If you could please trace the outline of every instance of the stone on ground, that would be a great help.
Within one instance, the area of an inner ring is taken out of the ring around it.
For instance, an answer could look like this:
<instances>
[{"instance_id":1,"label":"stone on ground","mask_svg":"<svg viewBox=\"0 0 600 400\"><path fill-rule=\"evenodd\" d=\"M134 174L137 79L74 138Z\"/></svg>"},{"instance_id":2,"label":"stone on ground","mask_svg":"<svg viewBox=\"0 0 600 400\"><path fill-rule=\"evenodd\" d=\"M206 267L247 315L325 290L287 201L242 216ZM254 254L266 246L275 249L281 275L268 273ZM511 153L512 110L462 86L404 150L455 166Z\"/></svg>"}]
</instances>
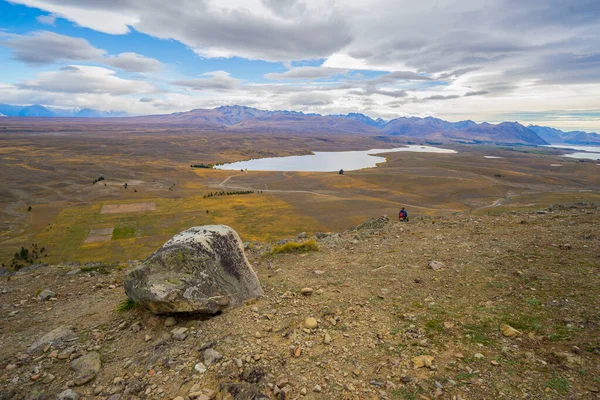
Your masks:
<instances>
[{"instance_id":1,"label":"stone on ground","mask_svg":"<svg viewBox=\"0 0 600 400\"><path fill-rule=\"evenodd\" d=\"M506 324L503 324L500 329L502 334L507 337L514 337L520 334L520 332L514 328Z\"/></svg>"},{"instance_id":2,"label":"stone on ground","mask_svg":"<svg viewBox=\"0 0 600 400\"><path fill-rule=\"evenodd\" d=\"M38 299L42 301L46 301L56 296L56 294L52 291L48 289L45 289L37 295Z\"/></svg>"},{"instance_id":3,"label":"stone on ground","mask_svg":"<svg viewBox=\"0 0 600 400\"><path fill-rule=\"evenodd\" d=\"M80 399L80 395L71 389L67 389L57 395L57 400L78 400Z\"/></svg>"},{"instance_id":4,"label":"stone on ground","mask_svg":"<svg viewBox=\"0 0 600 400\"><path fill-rule=\"evenodd\" d=\"M430 260L428 266L435 271L439 271L447 268L446 267L442 262L441 262L433 260Z\"/></svg>"},{"instance_id":5,"label":"stone on ground","mask_svg":"<svg viewBox=\"0 0 600 400\"><path fill-rule=\"evenodd\" d=\"M217 362L223 358L223 357L220 353L215 350L211 348L209 348L205 350L203 354L204 360L205 365L209 366Z\"/></svg>"},{"instance_id":6,"label":"stone on ground","mask_svg":"<svg viewBox=\"0 0 600 400\"><path fill-rule=\"evenodd\" d=\"M305 319L304 324L305 328L310 329L312 329L317 328L318 324L318 322L315 318L311 317L309 317Z\"/></svg>"},{"instance_id":7,"label":"stone on ground","mask_svg":"<svg viewBox=\"0 0 600 400\"><path fill-rule=\"evenodd\" d=\"M134 301L141 304L154 313L197 313L214 314L227 308L239 306L247 300L259 298L263 292L257 277L246 257L238 234L230 227L223 225L209 225L191 228L178 234L168 241L139 267L127 275L124 284L126 294Z\"/></svg>"},{"instance_id":8,"label":"stone on ground","mask_svg":"<svg viewBox=\"0 0 600 400\"><path fill-rule=\"evenodd\" d=\"M60 348L65 347L66 343L73 340L77 338L77 336L72 327L64 326L60 326L49 332L41 338L39 339L28 348L28 353L34 353L41 352L46 346L51 345L56 348Z\"/></svg>"},{"instance_id":9,"label":"stone on ground","mask_svg":"<svg viewBox=\"0 0 600 400\"><path fill-rule=\"evenodd\" d=\"M412 358L412 361L416 370L416 368L426 367L430 368L431 367L434 360L434 357L429 355L423 355Z\"/></svg>"},{"instance_id":10,"label":"stone on ground","mask_svg":"<svg viewBox=\"0 0 600 400\"><path fill-rule=\"evenodd\" d=\"M95 378L101 367L101 362L99 354L96 352L91 352L86 354L81 357L76 359L72 362L71 367L76 374L74 382L76 386L80 386L85 384L89 382Z\"/></svg>"}]
</instances>

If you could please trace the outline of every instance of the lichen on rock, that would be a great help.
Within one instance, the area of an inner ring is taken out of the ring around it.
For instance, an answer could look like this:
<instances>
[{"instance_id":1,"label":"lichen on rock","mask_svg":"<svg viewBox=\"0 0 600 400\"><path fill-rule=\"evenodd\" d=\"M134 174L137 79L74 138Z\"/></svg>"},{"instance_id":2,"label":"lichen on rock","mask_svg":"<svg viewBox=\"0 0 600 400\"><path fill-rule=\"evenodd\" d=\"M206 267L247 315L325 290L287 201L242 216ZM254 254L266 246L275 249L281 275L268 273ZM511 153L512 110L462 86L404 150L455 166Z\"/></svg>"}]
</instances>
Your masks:
<instances>
[{"instance_id":1,"label":"lichen on rock","mask_svg":"<svg viewBox=\"0 0 600 400\"><path fill-rule=\"evenodd\" d=\"M131 299L141 304L154 313L197 313L214 314L227 308L241 305L247 300L260 297L263 292L257 277L244 253L242 242L237 233L230 227L223 225L209 225L191 228L178 234L168 241L159 249L126 277L124 284L126 293Z\"/></svg>"}]
</instances>

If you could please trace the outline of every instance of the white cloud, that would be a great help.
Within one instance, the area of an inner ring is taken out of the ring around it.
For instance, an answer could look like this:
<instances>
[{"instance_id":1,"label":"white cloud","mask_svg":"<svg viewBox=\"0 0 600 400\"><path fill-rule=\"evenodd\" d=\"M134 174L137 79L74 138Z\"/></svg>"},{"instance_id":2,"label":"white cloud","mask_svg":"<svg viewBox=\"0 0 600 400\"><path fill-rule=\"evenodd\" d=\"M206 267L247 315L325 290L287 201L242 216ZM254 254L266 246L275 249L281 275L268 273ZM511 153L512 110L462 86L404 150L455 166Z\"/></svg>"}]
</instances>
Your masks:
<instances>
[{"instance_id":1,"label":"white cloud","mask_svg":"<svg viewBox=\"0 0 600 400\"><path fill-rule=\"evenodd\" d=\"M103 60L106 64L125 71L134 72L155 72L160 70L161 64L158 60L140 55L132 52L124 52L126 53L121 53L116 56L110 56Z\"/></svg>"},{"instance_id":2,"label":"white cloud","mask_svg":"<svg viewBox=\"0 0 600 400\"><path fill-rule=\"evenodd\" d=\"M41 24L47 25L51 25L53 26L55 24L56 18L55 16L50 14L51 15L41 15L35 18Z\"/></svg>"},{"instance_id":3,"label":"white cloud","mask_svg":"<svg viewBox=\"0 0 600 400\"><path fill-rule=\"evenodd\" d=\"M241 80L231 77L230 74L224 71L213 71L202 74L208 77L206 78L192 79L175 81L174 84L178 86L188 87L195 90L231 90L239 87Z\"/></svg>"},{"instance_id":4,"label":"white cloud","mask_svg":"<svg viewBox=\"0 0 600 400\"><path fill-rule=\"evenodd\" d=\"M100 2L93 0L14 0L14 2L45 10L74 22L78 25L111 34L126 34L132 26L138 31L160 38L177 40L185 44L200 55L206 57L228 57L239 56L251 59L278 61L323 58L340 49L351 42L350 24L340 16L340 7L334 1L313 1L299 7L296 2L288 1L279 5L275 2L264 3L258 0L226 2L186 0L126 0L120 1L112 0Z\"/></svg>"},{"instance_id":5,"label":"white cloud","mask_svg":"<svg viewBox=\"0 0 600 400\"><path fill-rule=\"evenodd\" d=\"M14 57L19 60L31 64L40 64L51 63L57 60L78 61L84 61L101 59L105 53L104 50L98 49L93 46L85 39L75 38L46 31L40 31L27 35L10 35L7 40L2 41L3 45L12 49Z\"/></svg>"},{"instance_id":6,"label":"white cloud","mask_svg":"<svg viewBox=\"0 0 600 400\"><path fill-rule=\"evenodd\" d=\"M6 35L6 39L0 43L13 50L13 57L18 60L34 66L62 61L91 62L101 63L130 72L155 72L160 70L161 64L158 60L131 52L122 53L117 55L107 55L106 51L95 47L86 40L81 38L76 38L47 31L37 31L27 35Z\"/></svg>"},{"instance_id":7,"label":"white cloud","mask_svg":"<svg viewBox=\"0 0 600 400\"><path fill-rule=\"evenodd\" d=\"M344 68L318 67L299 67L291 68L282 73L268 73L263 76L266 78L272 80L299 79L314 79L332 77L330 76L345 74L349 72L349 70Z\"/></svg>"},{"instance_id":8,"label":"white cloud","mask_svg":"<svg viewBox=\"0 0 600 400\"><path fill-rule=\"evenodd\" d=\"M72 65L61 69L57 71L42 72L38 74L38 78L24 81L16 85L18 88L39 91L61 93L104 93L114 95L124 95L138 93L147 93L155 91L154 87L147 82L123 79L116 76L116 72L112 70L100 67L92 66Z\"/></svg>"}]
</instances>

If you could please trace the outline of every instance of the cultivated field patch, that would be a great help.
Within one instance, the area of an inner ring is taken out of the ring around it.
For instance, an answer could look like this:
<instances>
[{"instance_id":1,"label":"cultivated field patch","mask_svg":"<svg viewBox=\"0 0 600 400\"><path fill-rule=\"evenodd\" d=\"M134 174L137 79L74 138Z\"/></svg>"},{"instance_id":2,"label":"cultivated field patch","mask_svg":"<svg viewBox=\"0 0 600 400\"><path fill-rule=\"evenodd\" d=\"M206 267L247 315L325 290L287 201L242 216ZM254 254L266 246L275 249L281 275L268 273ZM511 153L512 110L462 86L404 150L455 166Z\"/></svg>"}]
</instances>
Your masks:
<instances>
[{"instance_id":1,"label":"cultivated field patch","mask_svg":"<svg viewBox=\"0 0 600 400\"><path fill-rule=\"evenodd\" d=\"M100 214L107 214L130 213L135 212L156 211L156 202L145 202L143 203L123 204L119 204L103 205Z\"/></svg>"},{"instance_id":2,"label":"cultivated field patch","mask_svg":"<svg viewBox=\"0 0 600 400\"><path fill-rule=\"evenodd\" d=\"M87 238L85 239L84 243L96 243L101 242L110 241L112 237L114 228L110 227L111 228L103 228L91 229L88 234Z\"/></svg>"}]
</instances>

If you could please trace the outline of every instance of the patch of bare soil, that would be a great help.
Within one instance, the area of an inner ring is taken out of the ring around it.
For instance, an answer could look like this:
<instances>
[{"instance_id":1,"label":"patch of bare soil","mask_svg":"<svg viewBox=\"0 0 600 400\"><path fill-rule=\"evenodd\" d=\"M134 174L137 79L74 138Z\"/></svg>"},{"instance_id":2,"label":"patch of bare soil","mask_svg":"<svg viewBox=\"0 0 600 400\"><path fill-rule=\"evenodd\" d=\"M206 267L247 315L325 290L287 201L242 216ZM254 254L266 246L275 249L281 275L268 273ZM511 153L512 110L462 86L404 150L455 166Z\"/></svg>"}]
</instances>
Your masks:
<instances>
[{"instance_id":1,"label":"patch of bare soil","mask_svg":"<svg viewBox=\"0 0 600 400\"><path fill-rule=\"evenodd\" d=\"M54 396L70 387L85 398L160 399L252 398L305 399L599 399L600 374L600 208L586 204L531 213L476 217L468 214L437 218L412 216L408 223L378 219L337 235L318 235L319 252L268 256L269 245L253 244L247 252L266 292L263 299L208 319L181 315L173 321L138 308L122 312L114 311L124 297L122 279L132 265L63 265L43 267L23 275L14 275L0 285L0 398L39 398L43 394ZM97 352L103 365L92 380L82 384L71 367L71 359ZM50 343L37 354L27 354L27 347L59 326L72 326L77 338L65 343ZM46 288L56 293L54 297L42 302L35 295Z\"/></svg>"},{"instance_id":2,"label":"patch of bare soil","mask_svg":"<svg viewBox=\"0 0 600 400\"><path fill-rule=\"evenodd\" d=\"M92 229L90 230L86 239L84 243L94 243L107 241L111 240L114 228L113 227L109 228L104 228Z\"/></svg>"},{"instance_id":3,"label":"patch of bare soil","mask_svg":"<svg viewBox=\"0 0 600 400\"><path fill-rule=\"evenodd\" d=\"M156 206L155 202L146 202L142 203L124 204L103 205L101 210L101 214L107 214L128 213L139 212L152 211L156 210Z\"/></svg>"}]
</instances>

